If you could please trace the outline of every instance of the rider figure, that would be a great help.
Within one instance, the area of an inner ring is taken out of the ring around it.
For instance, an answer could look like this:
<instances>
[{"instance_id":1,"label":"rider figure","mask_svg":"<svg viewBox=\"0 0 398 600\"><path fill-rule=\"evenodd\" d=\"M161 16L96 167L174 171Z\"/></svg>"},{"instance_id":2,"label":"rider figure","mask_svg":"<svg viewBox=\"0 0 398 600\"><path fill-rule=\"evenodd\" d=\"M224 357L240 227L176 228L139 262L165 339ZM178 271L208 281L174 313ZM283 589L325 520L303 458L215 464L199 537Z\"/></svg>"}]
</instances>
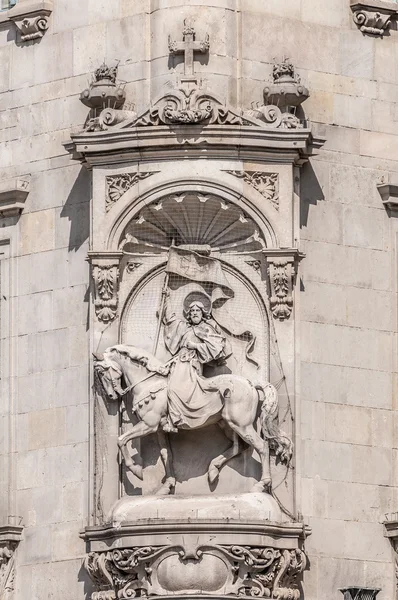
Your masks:
<instances>
[{"instance_id":1,"label":"rider figure","mask_svg":"<svg viewBox=\"0 0 398 600\"><path fill-rule=\"evenodd\" d=\"M186 298L184 304L184 313L185 319L178 319L171 309L169 301L169 293L166 293L166 301L164 319L165 334L164 338L166 347L174 357L170 370L168 385L168 403L169 421L162 426L165 431L176 431L180 428L200 427L222 408L222 402L219 392L214 388L210 388L203 375L203 366L223 362L228 355L226 348L226 339L216 322L211 318L211 300L206 294L199 291L190 293Z\"/></svg>"}]
</instances>

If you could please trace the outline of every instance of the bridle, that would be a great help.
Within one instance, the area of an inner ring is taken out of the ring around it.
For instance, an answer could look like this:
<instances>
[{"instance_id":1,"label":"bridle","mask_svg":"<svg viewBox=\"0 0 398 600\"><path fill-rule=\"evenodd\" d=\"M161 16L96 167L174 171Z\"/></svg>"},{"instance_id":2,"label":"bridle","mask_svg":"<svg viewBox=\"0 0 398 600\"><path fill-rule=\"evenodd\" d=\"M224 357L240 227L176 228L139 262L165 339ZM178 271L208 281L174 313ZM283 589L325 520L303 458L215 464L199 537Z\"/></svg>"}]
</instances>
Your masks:
<instances>
[{"instance_id":1,"label":"bridle","mask_svg":"<svg viewBox=\"0 0 398 600\"><path fill-rule=\"evenodd\" d=\"M142 379L135 383L123 389L117 382L112 375L111 369L115 370L120 376L120 381L123 374L122 370L118 366L114 366L113 362L107 369L112 387L115 393L122 397L124 397L128 393L132 391L135 387L144 382L148 380L154 376L161 374L156 371L152 371L148 374ZM169 361L165 366L169 365L173 361Z\"/></svg>"}]
</instances>

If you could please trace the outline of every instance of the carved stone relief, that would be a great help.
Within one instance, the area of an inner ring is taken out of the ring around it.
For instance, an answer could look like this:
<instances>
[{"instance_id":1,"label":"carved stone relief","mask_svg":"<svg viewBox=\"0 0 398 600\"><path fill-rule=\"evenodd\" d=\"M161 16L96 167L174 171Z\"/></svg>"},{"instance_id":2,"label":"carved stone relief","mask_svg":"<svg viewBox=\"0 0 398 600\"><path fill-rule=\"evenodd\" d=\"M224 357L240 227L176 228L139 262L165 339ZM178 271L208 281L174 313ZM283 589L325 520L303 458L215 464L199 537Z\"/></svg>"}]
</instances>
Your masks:
<instances>
[{"instance_id":1,"label":"carved stone relief","mask_svg":"<svg viewBox=\"0 0 398 600\"><path fill-rule=\"evenodd\" d=\"M270 306L274 317L282 321L289 318L291 314L293 306L293 290L295 274L295 268L294 264L291 260L283 258L278 258L274 259L268 259L268 269L270 285Z\"/></svg>"},{"instance_id":2,"label":"carved stone relief","mask_svg":"<svg viewBox=\"0 0 398 600\"><path fill-rule=\"evenodd\" d=\"M278 174L272 173L266 173L259 171L245 171L227 170L226 172L238 178L240 178L260 192L262 196L272 204L276 210L279 210L279 199L278 178Z\"/></svg>"},{"instance_id":3,"label":"carved stone relief","mask_svg":"<svg viewBox=\"0 0 398 600\"><path fill-rule=\"evenodd\" d=\"M13 21L17 29L21 35L21 41L25 42L42 38L49 27L49 18L52 12L53 6L52 0L40 0L36 2L18 2L13 8L8 11L9 19Z\"/></svg>"},{"instance_id":4,"label":"carved stone relief","mask_svg":"<svg viewBox=\"0 0 398 600\"><path fill-rule=\"evenodd\" d=\"M398 18L398 10L391 1L379 0L351 0L351 9L353 13L353 20L362 33L370 35L382 37L390 28L392 19Z\"/></svg>"},{"instance_id":5,"label":"carved stone relief","mask_svg":"<svg viewBox=\"0 0 398 600\"><path fill-rule=\"evenodd\" d=\"M128 190L139 182L159 172L157 171L153 171L151 172L141 172L129 173L118 175L114 175L106 177L107 190L106 203L106 211L108 212L112 207Z\"/></svg>"},{"instance_id":6,"label":"carved stone relief","mask_svg":"<svg viewBox=\"0 0 398 600\"><path fill-rule=\"evenodd\" d=\"M92 267L92 275L94 286L94 305L97 318L102 322L107 323L115 319L117 312L118 305L119 267L120 261L122 254L117 252L113 253L106 253L102 254L98 253L90 252L89 257Z\"/></svg>"},{"instance_id":7,"label":"carved stone relief","mask_svg":"<svg viewBox=\"0 0 398 600\"><path fill-rule=\"evenodd\" d=\"M210 595L216 593L228 596L247 597L277 598L281 600L296 600L301 596L297 585L300 574L305 570L307 559L303 551L299 549L282 549L271 547L257 547L233 545L207 545L190 548L182 546L138 547L99 553L93 552L88 555L85 561L85 567L96 586L98 591L92 595L93 600L127 599L138 596L163 596L183 591L182 595L192 595L199 594Z\"/></svg>"},{"instance_id":8,"label":"carved stone relief","mask_svg":"<svg viewBox=\"0 0 398 600\"><path fill-rule=\"evenodd\" d=\"M22 527L16 526L4 526L0 528L0 600L12 600L15 584L15 553L22 534Z\"/></svg>"}]
</instances>

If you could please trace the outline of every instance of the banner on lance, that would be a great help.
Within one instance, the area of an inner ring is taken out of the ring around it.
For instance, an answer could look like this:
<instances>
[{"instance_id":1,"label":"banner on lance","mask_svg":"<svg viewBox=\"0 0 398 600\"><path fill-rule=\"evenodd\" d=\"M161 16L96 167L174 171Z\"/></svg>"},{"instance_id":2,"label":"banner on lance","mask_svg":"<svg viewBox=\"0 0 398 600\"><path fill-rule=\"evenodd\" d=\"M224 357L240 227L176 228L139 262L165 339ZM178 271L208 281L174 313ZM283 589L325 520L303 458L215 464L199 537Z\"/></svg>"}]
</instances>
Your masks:
<instances>
[{"instance_id":1,"label":"banner on lance","mask_svg":"<svg viewBox=\"0 0 398 600\"><path fill-rule=\"evenodd\" d=\"M201 254L192 250L181 248L171 247L169 251L169 257L166 269L166 273L176 275L188 280L213 285L212 298L213 303L218 300L226 300L233 297L234 293L222 269L220 261L207 255Z\"/></svg>"}]
</instances>

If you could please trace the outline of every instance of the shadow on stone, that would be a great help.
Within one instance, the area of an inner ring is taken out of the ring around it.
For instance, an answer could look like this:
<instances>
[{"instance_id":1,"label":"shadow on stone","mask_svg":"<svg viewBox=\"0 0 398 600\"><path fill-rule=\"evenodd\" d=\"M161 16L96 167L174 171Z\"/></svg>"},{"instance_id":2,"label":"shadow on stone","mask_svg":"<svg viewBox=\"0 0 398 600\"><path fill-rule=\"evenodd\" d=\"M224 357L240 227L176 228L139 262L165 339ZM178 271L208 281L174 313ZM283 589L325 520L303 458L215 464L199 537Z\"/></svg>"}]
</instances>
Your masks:
<instances>
[{"instance_id":1,"label":"shadow on stone","mask_svg":"<svg viewBox=\"0 0 398 600\"><path fill-rule=\"evenodd\" d=\"M320 201L324 201L325 199L322 189L311 164L308 162L302 167L301 178L301 192L300 215L300 228L307 226L309 210L310 205L316 205Z\"/></svg>"},{"instance_id":2,"label":"shadow on stone","mask_svg":"<svg viewBox=\"0 0 398 600\"><path fill-rule=\"evenodd\" d=\"M68 247L68 251L77 251L89 237L90 221L90 176L86 169L82 167L65 203L61 212L61 217L69 219L70 223L70 231Z\"/></svg>"}]
</instances>

